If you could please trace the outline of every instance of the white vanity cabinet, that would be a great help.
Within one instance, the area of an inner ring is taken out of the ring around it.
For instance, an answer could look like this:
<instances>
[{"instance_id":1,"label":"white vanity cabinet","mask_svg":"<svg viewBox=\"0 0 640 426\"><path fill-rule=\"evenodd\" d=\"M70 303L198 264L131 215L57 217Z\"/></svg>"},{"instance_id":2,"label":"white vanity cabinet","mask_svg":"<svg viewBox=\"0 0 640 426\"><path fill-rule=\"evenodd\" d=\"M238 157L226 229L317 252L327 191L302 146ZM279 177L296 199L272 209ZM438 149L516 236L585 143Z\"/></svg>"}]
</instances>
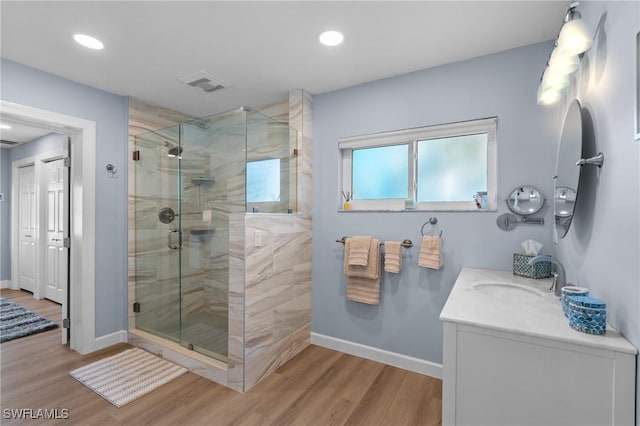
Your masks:
<instances>
[{"instance_id":1,"label":"white vanity cabinet","mask_svg":"<svg viewBox=\"0 0 640 426\"><path fill-rule=\"evenodd\" d=\"M444 324L443 381L443 425L632 425L634 421L636 348L609 326L605 335L593 336L572 330L563 314L558 299L546 291L547 282L514 277L510 272L463 268L440 317Z\"/></svg>"}]
</instances>

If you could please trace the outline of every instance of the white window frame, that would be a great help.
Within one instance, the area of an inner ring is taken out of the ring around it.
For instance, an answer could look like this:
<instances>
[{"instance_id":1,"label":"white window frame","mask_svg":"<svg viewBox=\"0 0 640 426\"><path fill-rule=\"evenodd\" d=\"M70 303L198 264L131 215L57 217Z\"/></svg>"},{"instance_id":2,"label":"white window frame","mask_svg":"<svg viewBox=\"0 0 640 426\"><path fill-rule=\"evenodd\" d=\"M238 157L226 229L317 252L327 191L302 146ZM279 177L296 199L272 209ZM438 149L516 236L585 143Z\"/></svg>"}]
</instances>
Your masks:
<instances>
[{"instance_id":1,"label":"white window frame","mask_svg":"<svg viewBox=\"0 0 640 426\"><path fill-rule=\"evenodd\" d=\"M352 162L354 149L359 149L398 145L408 145L408 157L409 170L407 183L409 199L417 200L417 146L419 141L477 134L487 134L487 193L488 208L479 210L470 193L470 201L454 202L416 202L415 207L409 210L432 211L496 211L497 207L497 117L481 119L387 132L340 138L338 144L341 155L342 164L341 191L352 191ZM387 199L359 200L351 200L351 211L405 211L405 199ZM340 203L341 210L344 199Z\"/></svg>"}]
</instances>

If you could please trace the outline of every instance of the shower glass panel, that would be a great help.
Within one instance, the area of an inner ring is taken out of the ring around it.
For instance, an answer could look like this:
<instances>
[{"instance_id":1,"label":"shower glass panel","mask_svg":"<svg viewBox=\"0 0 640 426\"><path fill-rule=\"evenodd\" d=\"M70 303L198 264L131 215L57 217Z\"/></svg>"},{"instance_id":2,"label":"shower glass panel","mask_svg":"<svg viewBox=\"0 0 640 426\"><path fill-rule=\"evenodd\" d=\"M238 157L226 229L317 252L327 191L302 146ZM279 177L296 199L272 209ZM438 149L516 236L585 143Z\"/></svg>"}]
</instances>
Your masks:
<instances>
[{"instance_id":1,"label":"shower glass panel","mask_svg":"<svg viewBox=\"0 0 640 426\"><path fill-rule=\"evenodd\" d=\"M136 315L136 328L149 333L175 341L179 341L181 328L180 301L181 252L180 247L180 157L179 125L168 128L135 136L135 148L139 153L139 160L135 164L135 184L136 188L135 217L136 284L135 289L136 302L141 307Z\"/></svg>"},{"instance_id":2,"label":"shower glass panel","mask_svg":"<svg viewBox=\"0 0 640 426\"><path fill-rule=\"evenodd\" d=\"M273 213L294 213L297 207L297 159L294 153L297 143L297 135L288 125L243 107L235 111L189 122L136 136L135 143L140 158L135 163L136 279L135 294L139 309L135 317L135 328L169 340L218 360L227 361L228 347L229 227L230 215L248 212Z\"/></svg>"},{"instance_id":3,"label":"shower glass panel","mask_svg":"<svg viewBox=\"0 0 640 426\"><path fill-rule=\"evenodd\" d=\"M247 143L246 166L246 212L275 213L291 213L296 211L297 189L297 159L294 153L297 136L295 130L289 128L287 123L280 122L254 111L247 111L246 121L247 129L246 139Z\"/></svg>"},{"instance_id":4,"label":"shower glass panel","mask_svg":"<svg viewBox=\"0 0 640 426\"><path fill-rule=\"evenodd\" d=\"M229 214L244 212L245 135L245 116L239 113L229 113L187 123L181 125L181 139L184 147L181 172L182 181L181 192L182 213L181 222L183 234L181 289L182 301L182 322L181 345L215 358L223 360L227 359L228 331L229 236Z\"/></svg>"}]
</instances>

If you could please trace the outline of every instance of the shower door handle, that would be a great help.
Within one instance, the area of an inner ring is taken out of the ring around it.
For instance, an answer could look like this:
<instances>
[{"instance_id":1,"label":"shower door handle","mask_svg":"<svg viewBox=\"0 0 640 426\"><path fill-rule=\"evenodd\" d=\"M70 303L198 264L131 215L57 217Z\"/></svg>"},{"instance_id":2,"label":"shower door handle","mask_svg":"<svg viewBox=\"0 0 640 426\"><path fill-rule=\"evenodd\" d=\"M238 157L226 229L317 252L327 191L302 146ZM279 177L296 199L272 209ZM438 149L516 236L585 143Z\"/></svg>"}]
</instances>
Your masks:
<instances>
[{"instance_id":1,"label":"shower door handle","mask_svg":"<svg viewBox=\"0 0 640 426\"><path fill-rule=\"evenodd\" d=\"M173 229L168 232L167 239L167 244L169 249L176 250L180 248L181 248L182 242L182 240L181 231L177 230L178 229ZM172 242L172 234L174 233L178 233L179 239L179 244L177 245L173 245Z\"/></svg>"}]
</instances>

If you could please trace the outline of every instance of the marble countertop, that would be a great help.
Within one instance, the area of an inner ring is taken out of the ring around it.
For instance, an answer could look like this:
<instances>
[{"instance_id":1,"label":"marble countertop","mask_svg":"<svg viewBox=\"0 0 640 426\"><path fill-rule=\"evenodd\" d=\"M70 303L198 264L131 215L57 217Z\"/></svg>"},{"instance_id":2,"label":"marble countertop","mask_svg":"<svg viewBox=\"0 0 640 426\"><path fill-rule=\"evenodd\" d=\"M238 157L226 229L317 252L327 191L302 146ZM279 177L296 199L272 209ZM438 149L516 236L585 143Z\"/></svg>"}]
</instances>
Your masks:
<instances>
[{"instance_id":1,"label":"marble countertop","mask_svg":"<svg viewBox=\"0 0 640 426\"><path fill-rule=\"evenodd\" d=\"M553 293L548 291L551 281L550 279L535 280L513 275L511 271L504 271L483 269L463 268L458 277L440 316L441 321L475 326L547 339L625 353L636 354L638 350L632 345L612 327L608 324L606 335L591 335L574 330L569 327L568 320L563 313L559 299ZM481 291L473 287L480 283L514 283L524 288L525 292L528 288L541 297L522 294L508 290L503 292L499 287L488 288L489 291Z\"/></svg>"}]
</instances>

